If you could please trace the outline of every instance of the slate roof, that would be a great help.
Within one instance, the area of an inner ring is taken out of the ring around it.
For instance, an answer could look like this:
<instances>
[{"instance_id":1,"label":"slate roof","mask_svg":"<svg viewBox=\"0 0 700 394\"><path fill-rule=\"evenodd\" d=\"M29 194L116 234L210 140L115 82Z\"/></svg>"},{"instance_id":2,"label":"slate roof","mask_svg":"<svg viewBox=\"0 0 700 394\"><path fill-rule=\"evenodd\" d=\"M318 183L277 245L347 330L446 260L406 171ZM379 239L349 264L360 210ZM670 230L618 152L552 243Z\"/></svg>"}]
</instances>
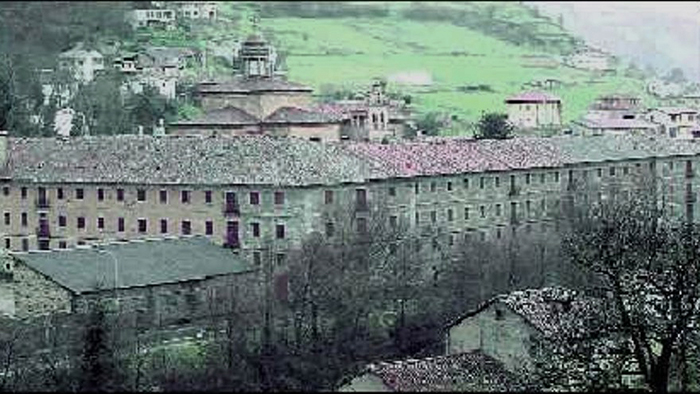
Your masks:
<instances>
[{"instance_id":1,"label":"slate roof","mask_svg":"<svg viewBox=\"0 0 700 394\"><path fill-rule=\"evenodd\" d=\"M540 92L525 92L507 98L505 101L507 103L548 103L561 102L561 98L548 93Z\"/></svg>"},{"instance_id":2,"label":"slate roof","mask_svg":"<svg viewBox=\"0 0 700 394\"><path fill-rule=\"evenodd\" d=\"M385 385L394 391L496 391L500 392L525 390L525 384L515 375L506 370L500 362L480 352L460 354L412 360L406 360L391 362L381 362L377 364L370 364L366 371L379 377Z\"/></svg>"},{"instance_id":3,"label":"slate roof","mask_svg":"<svg viewBox=\"0 0 700 394\"><path fill-rule=\"evenodd\" d=\"M179 238L117 244L108 244L101 247L105 252L101 252L97 247L44 252L14 253L14 257L20 260L29 267L41 273L76 294L95 291L98 282L106 291L114 288L114 258L117 263L117 287L121 289L205 279L212 276L248 272L254 269L246 261L229 250L214 244L204 237Z\"/></svg>"},{"instance_id":4,"label":"slate roof","mask_svg":"<svg viewBox=\"0 0 700 394\"><path fill-rule=\"evenodd\" d=\"M311 92L314 90L307 86L296 83L290 82L280 78L238 78L228 81L199 84L196 89L197 93L202 94L242 93L265 92Z\"/></svg>"},{"instance_id":5,"label":"slate roof","mask_svg":"<svg viewBox=\"0 0 700 394\"><path fill-rule=\"evenodd\" d=\"M606 118L585 117L576 122L588 128L615 129L621 130L632 129L637 129L641 128L652 129L657 127L657 125L653 123L641 120L635 119Z\"/></svg>"},{"instance_id":6,"label":"slate roof","mask_svg":"<svg viewBox=\"0 0 700 394\"><path fill-rule=\"evenodd\" d=\"M542 138L533 137L478 141L464 138L436 138L428 140L385 144L366 142L335 142L319 143L303 139L263 136L217 137L165 137L121 135L96 137L72 137L64 140L53 138L10 138L8 146L8 164L0 175L27 182L38 182L156 184L201 184L220 185L247 184L283 186L297 186L365 182L370 179L402 178L427 175L443 175L538 168L558 168L570 164L700 154L700 145L691 140L626 135L585 137L565 136Z\"/></svg>"},{"instance_id":7,"label":"slate roof","mask_svg":"<svg viewBox=\"0 0 700 394\"><path fill-rule=\"evenodd\" d=\"M322 113L314 111L311 111L295 107L280 107L264 119L263 123L270 124L303 124L326 123L333 123L337 121Z\"/></svg>"},{"instance_id":8,"label":"slate roof","mask_svg":"<svg viewBox=\"0 0 700 394\"><path fill-rule=\"evenodd\" d=\"M669 114L677 114L688 113L693 114L698 113L698 110L690 108L672 107L660 107L655 109L659 110L657 111L663 112Z\"/></svg>"},{"instance_id":9,"label":"slate roof","mask_svg":"<svg viewBox=\"0 0 700 394\"><path fill-rule=\"evenodd\" d=\"M210 111L192 120L184 120L171 124L175 126L181 125L194 126L202 125L202 126L225 125L256 125L259 123L259 119L253 115L241 109L231 106Z\"/></svg>"}]
</instances>

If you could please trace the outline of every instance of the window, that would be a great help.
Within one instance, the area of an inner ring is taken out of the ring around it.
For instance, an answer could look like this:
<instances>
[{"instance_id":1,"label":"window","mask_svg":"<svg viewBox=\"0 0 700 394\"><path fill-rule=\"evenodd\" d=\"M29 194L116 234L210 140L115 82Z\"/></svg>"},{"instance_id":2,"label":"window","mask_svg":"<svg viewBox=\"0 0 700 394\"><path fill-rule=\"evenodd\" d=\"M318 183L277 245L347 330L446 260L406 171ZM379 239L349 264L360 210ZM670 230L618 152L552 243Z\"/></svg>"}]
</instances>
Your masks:
<instances>
[{"instance_id":1,"label":"window","mask_svg":"<svg viewBox=\"0 0 700 394\"><path fill-rule=\"evenodd\" d=\"M431 211L430 215L431 219L432 224L433 223L436 223L437 219L437 215L436 211Z\"/></svg>"},{"instance_id":2,"label":"window","mask_svg":"<svg viewBox=\"0 0 700 394\"><path fill-rule=\"evenodd\" d=\"M205 191L205 203L212 203L212 191Z\"/></svg>"},{"instance_id":3,"label":"window","mask_svg":"<svg viewBox=\"0 0 700 394\"><path fill-rule=\"evenodd\" d=\"M9 226L11 223L10 217L10 213L9 212L5 212L4 215L4 224Z\"/></svg>"},{"instance_id":4,"label":"window","mask_svg":"<svg viewBox=\"0 0 700 394\"><path fill-rule=\"evenodd\" d=\"M11 239L9 238L5 238L5 249L11 249Z\"/></svg>"},{"instance_id":5,"label":"window","mask_svg":"<svg viewBox=\"0 0 700 394\"><path fill-rule=\"evenodd\" d=\"M420 187L419 183L415 183L417 184L414 184L414 188L415 194L419 194L420 192Z\"/></svg>"},{"instance_id":6,"label":"window","mask_svg":"<svg viewBox=\"0 0 700 394\"><path fill-rule=\"evenodd\" d=\"M366 190L364 189L356 189L356 204L357 208L363 210L367 209L367 205Z\"/></svg>"},{"instance_id":7,"label":"window","mask_svg":"<svg viewBox=\"0 0 700 394\"><path fill-rule=\"evenodd\" d=\"M21 225L23 226L27 226L28 224L28 217L26 212L22 212L24 213L21 213Z\"/></svg>"},{"instance_id":8,"label":"window","mask_svg":"<svg viewBox=\"0 0 700 394\"><path fill-rule=\"evenodd\" d=\"M22 199L26 199L27 197L27 189L26 187L22 187L21 190L21 197Z\"/></svg>"},{"instance_id":9,"label":"window","mask_svg":"<svg viewBox=\"0 0 700 394\"><path fill-rule=\"evenodd\" d=\"M10 192L10 188L6 186L4 187L3 188L3 195L5 196L9 196Z\"/></svg>"},{"instance_id":10,"label":"window","mask_svg":"<svg viewBox=\"0 0 700 394\"><path fill-rule=\"evenodd\" d=\"M146 219L138 219L138 229L139 233L146 233L147 231L147 223Z\"/></svg>"},{"instance_id":11,"label":"window","mask_svg":"<svg viewBox=\"0 0 700 394\"><path fill-rule=\"evenodd\" d=\"M396 228L398 224L398 217L395 215L391 215L389 218L389 224L392 229L396 229Z\"/></svg>"},{"instance_id":12,"label":"window","mask_svg":"<svg viewBox=\"0 0 700 394\"><path fill-rule=\"evenodd\" d=\"M420 223L420 214L419 212L415 212L415 224L417 227Z\"/></svg>"},{"instance_id":13,"label":"window","mask_svg":"<svg viewBox=\"0 0 700 394\"><path fill-rule=\"evenodd\" d=\"M285 196L284 192L280 191L276 191L274 194L274 201L275 205L284 205L285 197Z\"/></svg>"},{"instance_id":14,"label":"window","mask_svg":"<svg viewBox=\"0 0 700 394\"><path fill-rule=\"evenodd\" d=\"M447 216L449 222L453 221L453 211L452 209L448 209L447 212Z\"/></svg>"},{"instance_id":15,"label":"window","mask_svg":"<svg viewBox=\"0 0 700 394\"><path fill-rule=\"evenodd\" d=\"M77 228L80 229L85 229L85 218L83 217L78 217L77 220Z\"/></svg>"},{"instance_id":16,"label":"window","mask_svg":"<svg viewBox=\"0 0 700 394\"><path fill-rule=\"evenodd\" d=\"M160 203L165 204L167 203L167 199L168 195L167 190L160 190L159 195L159 199Z\"/></svg>"},{"instance_id":17,"label":"window","mask_svg":"<svg viewBox=\"0 0 700 394\"><path fill-rule=\"evenodd\" d=\"M285 226L282 224L277 224L276 227L276 238L279 239L284 239L285 237Z\"/></svg>"},{"instance_id":18,"label":"window","mask_svg":"<svg viewBox=\"0 0 700 394\"><path fill-rule=\"evenodd\" d=\"M277 253L276 256L276 265L279 266L283 266L284 264L286 255L283 253Z\"/></svg>"},{"instance_id":19,"label":"window","mask_svg":"<svg viewBox=\"0 0 700 394\"><path fill-rule=\"evenodd\" d=\"M452 182L450 182L448 181L446 185L446 187L448 191L452 191Z\"/></svg>"},{"instance_id":20,"label":"window","mask_svg":"<svg viewBox=\"0 0 700 394\"><path fill-rule=\"evenodd\" d=\"M496 216L501 216L501 204L496 204L495 209L496 207Z\"/></svg>"},{"instance_id":21,"label":"window","mask_svg":"<svg viewBox=\"0 0 700 394\"><path fill-rule=\"evenodd\" d=\"M258 223L251 223L252 235L252 236L257 238L260 237L260 224Z\"/></svg>"},{"instance_id":22,"label":"window","mask_svg":"<svg viewBox=\"0 0 700 394\"><path fill-rule=\"evenodd\" d=\"M99 230L104 229L104 225L105 221L103 217L99 217L97 220L97 226Z\"/></svg>"},{"instance_id":23,"label":"window","mask_svg":"<svg viewBox=\"0 0 700 394\"><path fill-rule=\"evenodd\" d=\"M205 235L213 235L213 221L209 220L205 222Z\"/></svg>"},{"instance_id":24,"label":"window","mask_svg":"<svg viewBox=\"0 0 700 394\"><path fill-rule=\"evenodd\" d=\"M80 200L84 199L84 189L81 188L77 188L76 191L76 199Z\"/></svg>"},{"instance_id":25,"label":"window","mask_svg":"<svg viewBox=\"0 0 700 394\"><path fill-rule=\"evenodd\" d=\"M124 201L124 190L120 188L116 189L117 201Z\"/></svg>"},{"instance_id":26,"label":"window","mask_svg":"<svg viewBox=\"0 0 700 394\"><path fill-rule=\"evenodd\" d=\"M469 207L465 207L464 210L464 219L467 220L469 219Z\"/></svg>"},{"instance_id":27,"label":"window","mask_svg":"<svg viewBox=\"0 0 700 394\"><path fill-rule=\"evenodd\" d=\"M500 177L496 176L495 178L494 176L494 184L496 188L500 187Z\"/></svg>"},{"instance_id":28,"label":"window","mask_svg":"<svg viewBox=\"0 0 700 394\"><path fill-rule=\"evenodd\" d=\"M184 203L190 203L190 191L188 190L182 190L181 193L181 202Z\"/></svg>"},{"instance_id":29,"label":"window","mask_svg":"<svg viewBox=\"0 0 700 394\"><path fill-rule=\"evenodd\" d=\"M28 251L29 249L29 243L28 239L24 238L26 239L22 239L22 250L24 251Z\"/></svg>"},{"instance_id":30,"label":"window","mask_svg":"<svg viewBox=\"0 0 700 394\"><path fill-rule=\"evenodd\" d=\"M190 235L191 233L191 222L189 221L182 221L181 226L181 231L183 235Z\"/></svg>"},{"instance_id":31,"label":"window","mask_svg":"<svg viewBox=\"0 0 700 394\"><path fill-rule=\"evenodd\" d=\"M332 222L327 222L325 225L325 231L326 237L333 237L334 233L334 223Z\"/></svg>"},{"instance_id":32,"label":"window","mask_svg":"<svg viewBox=\"0 0 700 394\"><path fill-rule=\"evenodd\" d=\"M558 183L560 179L559 175L560 175L558 171L556 172L554 172L554 182Z\"/></svg>"},{"instance_id":33,"label":"window","mask_svg":"<svg viewBox=\"0 0 700 394\"><path fill-rule=\"evenodd\" d=\"M164 234L168 232L168 223L167 219L161 219L160 222L160 231L163 235Z\"/></svg>"},{"instance_id":34,"label":"window","mask_svg":"<svg viewBox=\"0 0 700 394\"><path fill-rule=\"evenodd\" d=\"M602 176L602 168L598 168L597 170L597 174L598 178L601 178Z\"/></svg>"},{"instance_id":35,"label":"window","mask_svg":"<svg viewBox=\"0 0 700 394\"><path fill-rule=\"evenodd\" d=\"M325 204L332 204L334 195L333 196L333 191L329 190L327 190L324 192L324 196Z\"/></svg>"},{"instance_id":36,"label":"window","mask_svg":"<svg viewBox=\"0 0 700 394\"><path fill-rule=\"evenodd\" d=\"M486 178L482 177L480 179L480 189L484 189L485 185L485 179Z\"/></svg>"},{"instance_id":37,"label":"window","mask_svg":"<svg viewBox=\"0 0 700 394\"><path fill-rule=\"evenodd\" d=\"M390 187L388 191L389 196L395 197L394 196L396 195L396 191L395 187Z\"/></svg>"},{"instance_id":38,"label":"window","mask_svg":"<svg viewBox=\"0 0 700 394\"><path fill-rule=\"evenodd\" d=\"M531 202L532 201L528 200L526 202L526 214L529 216L531 213Z\"/></svg>"},{"instance_id":39,"label":"window","mask_svg":"<svg viewBox=\"0 0 700 394\"><path fill-rule=\"evenodd\" d=\"M483 206L480 206L480 214L481 218L484 218L485 216L485 206L481 205Z\"/></svg>"},{"instance_id":40,"label":"window","mask_svg":"<svg viewBox=\"0 0 700 394\"><path fill-rule=\"evenodd\" d=\"M629 173L629 167L625 166L623 168L623 175L628 175Z\"/></svg>"},{"instance_id":41,"label":"window","mask_svg":"<svg viewBox=\"0 0 700 394\"><path fill-rule=\"evenodd\" d=\"M250 192L250 204L253 205L259 205L259 192Z\"/></svg>"},{"instance_id":42,"label":"window","mask_svg":"<svg viewBox=\"0 0 700 394\"><path fill-rule=\"evenodd\" d=\"M100 188L98 188L97 191L97 197L98 201L103 201L104 199L104 189Z\"/></svg>"},{"instance_id":43,"label":"window","mask_svg":"<svg viewBox=\"0 0 700 394\"><path fill-rule=\"evenodd\" d=\"M367 222L366 218L358 218L357 221L357 232L360 234L367 234Z\"/></svg>"},{"instance_id":44,"label":"window","mask_svg":"<svg viewBox=\"0 0 700 394\"><path fill-rule=\"evenodd\" d=\"M64 193L62 188L57 188L57 199L62 200L64 197Z\"/></svg>"},{"instance_id":45,"label":"window","mask_svg":"<svg viewBox=\"0 0 700 394\"><path fill-rule=\"evenodd\" d=\"M430 186L430 190L431 192L435 192L436 190L436 184L435 182L431 182Z\"/></svg>"},{"instance_id":46,"label":"window","mask_svg":"<svg viewBox=\"0 0 700 394\"><path fill-rule=\"evenodd\" d=\"M143 189L138 189L137 192L137 201L144 202L142 201L146 201L146 191Z\"/></svg>"},{"instance_id":47,"label":"window","mask_svg":"<svg viewBox=\"0 0 700 394\"><path fill-rule=\"evenodd\" d=\"M261 253L258 251L254 251L253 254L253 264L256 266L260 266L261 264Z\"/></svg>"},{"instance_id":48,"label":"window","mask_svg":"<svg viewBox=\"0 0 700 394\"><path fill-rule=\"evenodd\" d=\"M540 183L543 184L545 183L545 175L546 174L542 173L540 175Z\"/></svg>"},{"instance_id":49,"label":"window","mask_svg":"<svg viewBox=\"0 0 700 394\"><path fill-rule=\"evenodd\" d=\"M611 176L615 176L615 167L613 166L609 168L609 175Z\"/></svg>"},{"instance_id":50,"label":"window","mask_svg":"<svg viewBox=\"0 0 700 394\"><path fill-rule=\"evenodd\" d=\"M525 183L529 185L531 180L531 174L528 173L524 176L526 177L525 181L526 181Z\"/></svg>"},{"instance_id":51,"label":"window","mask_svg":"<svg viewBox=\"0 0 700 394\"><path fill-rule=\"evenodd\" d=\"M464 178L463 181L463 187L466 189L470 188L469 187L469 180L468 178Z\"/></svg>"},{"instance_id":52,"label":"window","mask_svg":"<svg viewBox=\"0 0 700 394\"><path fill-rule=\"evenodd\" d=\"M118 218L118 232L124 232L125 230L125 224L124 218Z\"/></svg>"},{"instance_id":53,"label":"window","mask_svg":"<svg viewBox=\"0 0 700 394\"><path fill-rule=\"evenodd\" d=\"M62 215L58 217L58 223L59 227L66 227L67 223L67 217Z\"/></svg>"}]
</instances>

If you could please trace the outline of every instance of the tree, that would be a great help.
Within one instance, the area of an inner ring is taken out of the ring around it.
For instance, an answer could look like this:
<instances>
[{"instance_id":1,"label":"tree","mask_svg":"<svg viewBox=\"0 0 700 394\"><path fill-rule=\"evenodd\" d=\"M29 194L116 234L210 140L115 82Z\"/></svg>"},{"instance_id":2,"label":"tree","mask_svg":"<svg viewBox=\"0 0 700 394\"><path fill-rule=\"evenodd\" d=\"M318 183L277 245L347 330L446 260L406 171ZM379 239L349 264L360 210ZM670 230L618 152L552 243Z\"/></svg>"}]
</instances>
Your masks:
<instances>
[{"instance_id":1,"label":"tree","mask_svg":"<svg viewBox=\"0 0 700 394\"><path fill-rule=\"evenodd\" d=\"M499 113L484 113L480 119L477 125L476 139L502 139L511 138L513 131L513 126L508 122L507 115Z\"/></svg>"},{"instance_id":2,"label":"tree","mask_svg":"<svg viewBox=\"0 0 700 394\"><path fill-rule=\"evenodd\" d=\"M424 135L435 136L439 135L439 131L444 125L440 118L441 114L438 112L428 112L419 118L416 122L416 126L419 132L420 132Z\"/></svg>"},{"instance_id":3,"label":"tree","mask_svg":"<svg viewBox=\"0 0 700 394\"><path fill-rule=\"evenodd\" d=\"M122 379L120 378L113 348L110 342L110 332L105 309L101 299L91 305L86 320L80 368L81 374L79 385L80 391L120 391Z\"/></svg>"},{"instance_id":4,"label":"tree","mask_svg":"<svg viewBox=\"0 0 700 394\"><path fill-rule=\"evenodd\" d=\"M679 361L683 359L683 349L691 347L690 335L697 324L700 280L700 229L697 224L682 222L668 215L663 203L659 203L654 183L650 181L648 188L643 189L632 198L617 193L587 209L575 209L570 216L569 228L563 242L564 251L575 264L591 276L591 289L604 300L601 307L608 323L598 332L618 335L627 343L647 386L655 392L667 392L671 374L676 372Z\"/></svg>"}]
</instances>

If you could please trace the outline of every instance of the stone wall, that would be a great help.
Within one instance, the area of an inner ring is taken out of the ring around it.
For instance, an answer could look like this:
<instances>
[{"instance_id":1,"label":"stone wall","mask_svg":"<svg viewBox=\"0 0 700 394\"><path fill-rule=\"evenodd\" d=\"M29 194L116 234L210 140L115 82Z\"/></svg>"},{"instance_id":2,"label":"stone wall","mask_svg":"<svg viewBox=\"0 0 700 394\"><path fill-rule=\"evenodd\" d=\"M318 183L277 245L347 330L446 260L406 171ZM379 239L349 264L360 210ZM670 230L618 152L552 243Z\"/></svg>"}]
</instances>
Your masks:
<instances>
[{"instance_id":1,"label":"stone wall","mask_svg":"<svg viewBox=\"0 0 700 394\"><path fill-rule=\"evenodd\" d=\"M13 269L13 278L11 287L15 303L15 312L14 317L21 319L59 312L71 312L72 308L71 303L73 298L73 294L50 279L20 263L15 262Z\"/></svg>"},{"instance_id":2,"label":"stone wall","mask_svg":"<svg viewBox=\"0 0 700 394\"><path fill-rule=\"evenodd\" d=\"M533 128L552 125L556 126L561 125L561 103L515 103L513 104L507 104L507 108L508 120L517 127L522 128Z\"/></svg>"}]
</instances>

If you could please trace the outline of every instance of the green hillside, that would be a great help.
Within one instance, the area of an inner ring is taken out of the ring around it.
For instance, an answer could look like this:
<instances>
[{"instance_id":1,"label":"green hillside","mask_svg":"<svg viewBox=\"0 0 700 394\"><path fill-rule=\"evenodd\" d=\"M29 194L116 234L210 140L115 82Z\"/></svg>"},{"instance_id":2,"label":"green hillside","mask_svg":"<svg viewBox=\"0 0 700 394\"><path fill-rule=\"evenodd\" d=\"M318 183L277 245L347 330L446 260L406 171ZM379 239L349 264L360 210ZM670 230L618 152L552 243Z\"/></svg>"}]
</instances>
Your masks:
<instances>
[{"instance_id":1,"label":"green hillside","mask_svg":"<svg viewBox=\"0 0 700 394\"><path fill-rule=\"evenodd\" d=\"M373 3L345 2L343 7L332 8L319 2L302 7L292 3L222 3L222 22L206 26L195 26L186 34L182 31L153 33L148 40L168 45L189 44L194 39L200 47L230 46L237 39L251 31L250 15L255 8L262 17L260 24L262 30L284 55L289 79L311 85L318 91L364 87L372 77L390 77L398 73L415 72L428 73L432 79L432 86L411 86L390 84L390 88L411 95L417 112L441 111L467 121L475 121L483 111L505 111L504 98L525 89L524 84L530 81L551 78L561 79L563 86L551 91L563 98L564 121L568 122L580 116L598 94L618 92L641 94L645 103L653 104L651 98L643 94L643 81L624 77L622 68L613 76L603 76L562 66L559 59L573 48L575 40L556 23L518 3L456 2L415 4L400 2ZM229 72L224 66L218 66L217 73ZM349 14L357 17L343 17Z\"/></svg>"}]
</instances>

